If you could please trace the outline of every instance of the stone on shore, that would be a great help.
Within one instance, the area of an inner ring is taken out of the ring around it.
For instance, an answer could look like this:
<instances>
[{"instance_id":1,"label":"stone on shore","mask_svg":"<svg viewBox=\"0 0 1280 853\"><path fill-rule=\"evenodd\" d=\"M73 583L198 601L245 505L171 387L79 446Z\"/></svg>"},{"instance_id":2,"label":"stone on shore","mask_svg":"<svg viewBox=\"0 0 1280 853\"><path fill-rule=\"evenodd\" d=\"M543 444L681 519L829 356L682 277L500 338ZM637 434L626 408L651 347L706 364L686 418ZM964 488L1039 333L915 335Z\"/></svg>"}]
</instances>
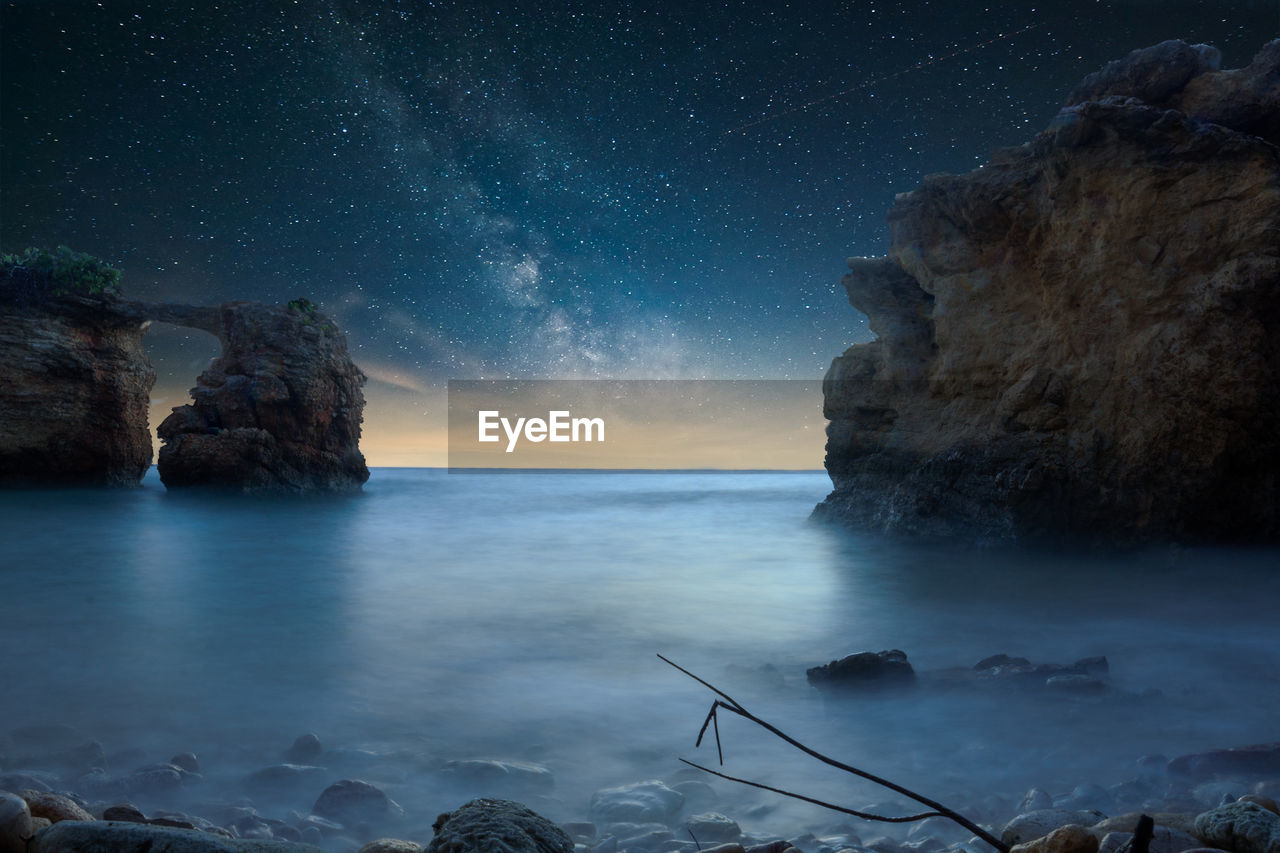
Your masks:
<instances>
[{"instance_id":1,"label":"stone on shore","mask_svg":"<svg viewBox=\"0 0 1280 853\"><path fill-rule=\"evenodd\" d=\"M1056 829L1044 836L1013 846L1010 853L1097 853L1100 841L1084 827L1077 824L1067 824Z\"/></svg>"},{"instance_id":2,"label":"stone on shore","mask_svg":"<svg viewBox=\"0 0 1280 853\"><path fill-rule=\"evenodd\" d=\"M1236 801L1211 810L1196 817L1196 836L1209 845L1240 853L1280 853L1280 816L1256 803Z\"/></svg>"},{"instance_id":3,"label":"stone on shore","mask_svg":"<svg viewBox=\"0 0 1280 853\"><path fill-rule=\"evenodd\" d=\"M1088 827L1105 818L1105 814L1091 810L1040 809L1020 814L1007 823L1000 834L1001 842L1012 846L1034 840L1047 835L1061 827L1073 824Z\"/></svg>"},{"instance_id":4,"label":"stone on shore","mask_svg":"<svg viewBox=\"0 0 1280 853\"><path fill-rule=\"evenodd\" d=\"M357 853L423 853L424 849L421 845L411 841L396 839L385 838L372 841L362 846Z\"/></svg>"},{"instance_id":5,"label":"stone on shore","mask_svg":"<svg viewBox=\"0 0 1280 853\"><path fill-rule=\"evenodd\" d=\"M321 848L294 842L247 839L230 839L214 834L192 830L132 823L63 821L38 832L25 853L325 853Z\"/></svg>"},{"instance_id":6,"label":"stone on shore","mask_svg":"<svg viewBox=\"0 0 1280 853\"><path fill-rule=\"evenodd\" d=\"M699 844L710 842L714 844L736 842L742 838L742 831L738 823L726 815L715 812L707 812L690 816L683 821L682 828L696 838Z\"/></svg>"},{"instance_id":7,"label":"stone on shore","mask_svg":"<svg viewBox=\"0 0 1280 853\"><path fill-rule=\"evenodd\" d=\"M94 816L68 797L60 794L30 790L25 790L19 794L27 803L30 812L33 816L46 818L52 823L57 823L65 820L80 821L94 820Z\"/></svg>"},{"instance_id":8,"label":"stone on shore","mask_svg":"<svg viewBox=\"0 0 1280 853\"><path fill-rule=\"evenodd\" d=\"M574 844L567 834L555 824L520 803L497 799L480 798L471 801L452 812L441 814L433 826L435 834L427 848L428 853L574 853Z\"/></svg>"},{"instance_id":9,"label":"stone on shore","mask_svg":"<svg viewBox=\"0 0 1280 853\"><path fill-rule=\"evenodd\" d=\"M22 798L12 793L0 791L0 853L27 853L27 840L34 832L32 817L27 804Z\"/></svg>"}]
</instances>

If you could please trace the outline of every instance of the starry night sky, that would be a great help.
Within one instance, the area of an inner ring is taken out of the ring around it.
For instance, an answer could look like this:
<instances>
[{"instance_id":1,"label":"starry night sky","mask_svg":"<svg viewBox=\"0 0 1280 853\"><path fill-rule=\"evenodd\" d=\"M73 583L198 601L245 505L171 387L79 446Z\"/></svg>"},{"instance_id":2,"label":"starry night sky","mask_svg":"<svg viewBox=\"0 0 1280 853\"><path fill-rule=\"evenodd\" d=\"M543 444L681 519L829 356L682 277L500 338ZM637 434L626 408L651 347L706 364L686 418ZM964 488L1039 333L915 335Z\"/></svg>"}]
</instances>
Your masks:
<instances>
[{"instance_id":1,"label":"starry night sky","mask_svg":"<svg viewBox=\"0 0 1280 853\"><path fill-rule=\"evenodd\" d=\"M422 395L445 379L482 377L819 378L835 354L870 335L838 285L846 256L884 253L886 210L926 173L967 171L985 161L993 147L1023 143L1048 123L1066 93L1083 75L1136 48L1174 37L1218 45L1227 68L1242 65L1280 29L1280 0L981 2L435 2L383 0L163 3L24 0L3 3L0 85L0 247L63 244L107 258L123 270L126 295L192 301L314 299L347 330L355 359L370 375L368 420L423 410ZM161 389L188 386L216 345L170 328L150 334Z\"/></svg>"}]
</instances>

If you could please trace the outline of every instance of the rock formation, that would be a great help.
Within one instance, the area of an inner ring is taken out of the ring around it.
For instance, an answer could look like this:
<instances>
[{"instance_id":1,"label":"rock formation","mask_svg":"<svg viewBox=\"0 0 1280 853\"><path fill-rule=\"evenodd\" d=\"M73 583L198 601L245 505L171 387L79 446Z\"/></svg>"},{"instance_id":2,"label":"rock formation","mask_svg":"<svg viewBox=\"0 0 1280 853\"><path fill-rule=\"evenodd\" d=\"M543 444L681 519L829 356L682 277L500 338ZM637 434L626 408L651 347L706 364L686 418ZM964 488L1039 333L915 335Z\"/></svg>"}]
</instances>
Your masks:
<instances>
[{"instance_id":1,"label":"rock formation","mask_svg":"<svg viewBox=\"0 0 1280 853\"><path fill-rule=\"evenodd\" d=\"M65 485L137 485L152 460L152 445L147 423L149 396L156 376L141 346L147 322L110 297L65 295L38 301L6 299L0 297L0 486Z\"/></svg>"},{"instance_id":2,"label":"rock formation","mask_svg":"<svg viewBox=\"0 0 1280 853\"><path fill-rule=\"evenodd\" d=\"M364 398L360 388L365 378L348 357L344 335L305 299L281 308L246 302L212 307L134 302L111 295L44 295L37 298L13 288L0 288L0 486L67 485L137 485L153 456L148 424L149 394L156 378L141 343L151 320L208 330L223 342L223 353L199 379L192 405L178 407L161 425L160 475L167 486L216 485L252 492L350 491L359 489L369 474L358 448Z\"/></svg>"},{"instance_id":3,"label":"rock formation","mask_svg":"<svg viewBox=\"0 0 1280 853\"><path fill-rule=\"evenodd\" d=\"M828 432L826 464L835 488L815 515L878 530L1004 538L1270 540L1280 535L1280 168L1280 41L1268 43L1247 68L1219 71L1217 50L1172 41L1138 51L1086 78L1047 129L1024 146L997 152L987 166L965 175L929 175L918 190L900 195L888 216L892 244L887 258L853 258L843 284L879 339L852 347L834 361L823 385Z\"/></svg>"},{"instance_id":4,"label":"rock formation","mask_svg":"<svg viewBox=\"0 0 1280 853\"><path fill-rule=\"evenodd\" d=\"M200 377L192 390L193 404L176 407L157 429L163 443L157 464L166 487L225 486L253 493L357 490L370 476L358 445L364 400L361 387L366 378L348 356L345 339L329 319L301 300L281 308L246 302L222 304L215 332L223 343L223 352Z\"/></svg>"}]
</instances>

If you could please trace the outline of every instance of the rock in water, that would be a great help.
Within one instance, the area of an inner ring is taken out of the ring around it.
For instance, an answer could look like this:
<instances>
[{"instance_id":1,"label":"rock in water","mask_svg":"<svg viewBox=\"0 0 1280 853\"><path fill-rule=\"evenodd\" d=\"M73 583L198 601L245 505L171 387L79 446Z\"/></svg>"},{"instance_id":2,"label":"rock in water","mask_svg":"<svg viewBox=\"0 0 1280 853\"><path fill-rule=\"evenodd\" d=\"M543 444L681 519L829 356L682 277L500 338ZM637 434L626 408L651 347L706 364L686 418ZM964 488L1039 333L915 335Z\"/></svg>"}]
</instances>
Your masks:
<instances>
[{"instance_id":1,"label":"rock in water","mask_svg":"<svg viewBox=\"0 0 1280 853\"><path fill-rule=\"evenodd\" d=\"M891 245L888 258L852 258L843 285L879 339L852 347L833 362L824 383L828 470L835 489L814 514L861 527L905 532L1002 538L1273 540L1280 536L1280 354L1273 325L1280 312L1280 214L1280 41L1269 43L1246 69L1218 71L1213 49L1170 42L1135 53L1084 81L1047 130L1025 145L996 153L988 166L962 176L934 175L897 200L889 215Z\"/></svg>"},{"instance_id":2,"label":"rock in water","mask_svg":"<svg viewBox=\"0 0 1280 853\"><path fill-rule=\"evenodd\" d=\"M228 303L221 306L219 334L224 351L197 380L192 404L175 408L157 430L163 442L157 465L165 487L211 486L230 487L248 493L357 491L370 475L358 447L364 400L361 388L366 378L348 356L345 336L307 301L301 299L281 308L252 303Z\"/></svg>"},{"instance_id":3,"label":"rock in water","mask_svg":"<svg viewBox=\"0 0 1280 853\"><path fill-rule=\"evenodd\" d=\"M60 296L32 302L12 301L0 281L0 486L58 485L137 486L151 461L152 452L147 420L150 394L156 375L141 345L147 321L122 308L119 300L109 296Z\"/></svg>"},{"instance_id":4,"label":"rock in water","mask_svg":"<svg viewBox=\"0 0 1280 853\"><path fill-rule=\"evenodd\" d=\"M1171 775L1196 779L1207 779L1216 776L1262 778L1280 774L1280 742L1266 743L1233 748L1216 750L1179 756L1168 762L1167 771Z\"/></svg>"},{"instance_id":5,"label":"rock in water","mask_svg":"<svg viewBox=\"0 0 1280 853\"><path fill-rule=\"evenodd\" d=\"M427 848L428 853L574 853L574 844L561 828L519 803L497 799L474 799L453 812L440 815L433 826L435 834Z\"/></svg>"},{"instance_id":6,"label":"rock in water","mask_svg":"<svg viewBox=\"0 0 1280 853\"><path fill-rule=\"evenodd\" d=\"M806 672L809 683L820 690L828 692L837 692L911 685L915 684L915 673L904 652L900 650L884 650L879 652L865 652L854 654L818 667L809 668Z\"/></svg>"},{"instance_id":7,"label":"rock in water","mask_svg":"<svg viewBox=\"0 0 1280 853\"><path fill-rule=\"evenodd\" d=\"M327 787L319 796L312 810L315 815L334 820L346 826L382 826L403 816L404 812L400 806L378 787L361 780L342 780Z\"/></svg>"},{"instance_id":8,"label":"rock in water","mask_svg":"<svg viewBox=\"0 0 1280 853\"><path fill-rule=\"evenodd\" d=\"M684 805L684 796L659 781L651 780L598 790L593 793L590 802L591 817L595 822L603 824L628 822L669 824Z\"/></svg>"}]
</instances>

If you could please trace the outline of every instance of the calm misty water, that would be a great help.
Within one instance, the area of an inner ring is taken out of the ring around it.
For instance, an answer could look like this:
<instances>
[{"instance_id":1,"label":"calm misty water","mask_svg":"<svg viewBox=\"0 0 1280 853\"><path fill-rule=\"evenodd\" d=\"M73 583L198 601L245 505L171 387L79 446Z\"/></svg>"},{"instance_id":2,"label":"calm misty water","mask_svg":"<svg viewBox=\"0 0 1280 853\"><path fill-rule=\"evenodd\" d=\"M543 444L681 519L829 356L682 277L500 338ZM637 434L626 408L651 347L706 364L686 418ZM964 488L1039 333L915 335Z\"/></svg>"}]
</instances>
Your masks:
<instances>
[{"instance_id":1,"label":"calm misty water","mask_svg":"<svg viewBox=\"0 0 1280 853\"><path fill-rule=\"evenodd\" d=\"M315 731L327 745L402 751L431 760L474 757L533 758L555 769L566 813L580 812L591 787L676 773L676 756L714 758L691 744L710 700L708 692L656 659L657 651L715 681L756 712L854 763L939 795L983 783L1019 796L1029 783L1068 789L1079 781L1120 782L1138 756L1280 739L1273 710L1280 691L1280 573L1276 551L1161 549L1119 556L1069 555L895 542L809 525L806 515L829 487L824 473L450 474L433 470L381 469L357 499L270 501L166 494L152 473L136 491L0 494L0 719L12 725L52 721L74 725L112 749L143 747L155 761L189 748L200 754L210 774L229 777L272 761L301 731ZM1082 702L920 690L911 696L836 705L823 702L804 682L804 668L853 651L904 648L919 672L964 665L999 651L1057 663L1105 653L1119 694L1158 688L1163 696ZM727 771L866 804L880 795L837 778L828 778L742 722L725 723ZM400 772L399 795L410 800L414 777Z\"/></svg>"}]
</instances>

